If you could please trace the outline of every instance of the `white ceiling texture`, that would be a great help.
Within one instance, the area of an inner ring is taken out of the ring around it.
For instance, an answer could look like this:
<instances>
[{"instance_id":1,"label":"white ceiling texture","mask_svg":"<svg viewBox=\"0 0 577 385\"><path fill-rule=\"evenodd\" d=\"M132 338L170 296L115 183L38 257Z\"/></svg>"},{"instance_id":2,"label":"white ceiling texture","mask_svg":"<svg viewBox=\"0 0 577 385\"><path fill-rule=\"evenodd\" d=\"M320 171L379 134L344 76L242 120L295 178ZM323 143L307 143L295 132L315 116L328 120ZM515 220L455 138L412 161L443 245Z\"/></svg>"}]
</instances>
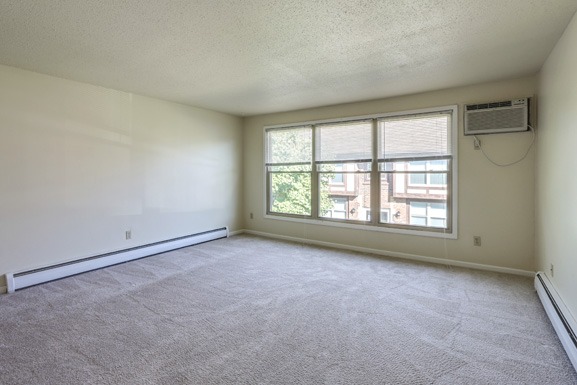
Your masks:
<instances>
[{"instance_id":1,"label":"white ceiling texture","mask_svg":"<svg viewBox=\"0 0 577 385\"><path fill-rule=\"evenodd\" d=\"M577 9L577 0L253 0L0 0L0 63L60 77L244 116L380 98L534 74L538 71Z\"/></svg>"}]
</instances>

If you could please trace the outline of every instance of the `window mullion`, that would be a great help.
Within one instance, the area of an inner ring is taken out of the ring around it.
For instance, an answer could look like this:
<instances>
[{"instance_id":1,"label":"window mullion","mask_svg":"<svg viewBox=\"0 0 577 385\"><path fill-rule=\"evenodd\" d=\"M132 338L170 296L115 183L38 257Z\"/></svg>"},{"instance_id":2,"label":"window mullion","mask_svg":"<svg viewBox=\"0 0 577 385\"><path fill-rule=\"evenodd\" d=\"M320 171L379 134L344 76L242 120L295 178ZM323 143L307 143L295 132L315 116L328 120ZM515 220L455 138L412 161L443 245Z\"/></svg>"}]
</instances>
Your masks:
<instances>
[{"instance_id":1,"label":"window mullion","mask_svg":"<svg viewBox=\"0 0 577 385\"><path fill-rule=\"evenodd\" d=\"M453 217L453 171L452 173L453 167L453 158L449 159L448 170L451 170L451 172L447 173L446 180L447 195L446 200L446 213L445 224L447 229L453 229L453 225L452 221Z\"/></svg>"},{"instance_id":2,"label":"window mullion","mask_svg":"<svg viewBox=\"0 0 577 385\"><path fill-rule=\"evenodd\" d=\"M312 135L312 155L311 178L311 215L313 219L319 219L319 200L320 196L319 189L319 174L317 169L316 156L317 127L316 125L311 125Z\"/></svg>"},{"instance_id":3,"label":"window mullion","mask_svg":"<svg viewBox=\"0 0 577 385\"><path fill-rule=\"evenodd\" d=\"M266 166L266 213L267 215L271 213L271 181L270 168Z\"/></svg>"},{"instance_id":4,"label":"window mullion","mask_svg":"<svg viewBox=\"0 0 577 385\"><path fill-rule=\"evenodd\" d=\"M376 225L379 223L380 219L381 195L380 188L381 190L381 184L378 160L378 123L377 119L372 119L372 146L371 177L370 187L371 197L370 202L371 224Z\"/></svg>"}]
</instances>

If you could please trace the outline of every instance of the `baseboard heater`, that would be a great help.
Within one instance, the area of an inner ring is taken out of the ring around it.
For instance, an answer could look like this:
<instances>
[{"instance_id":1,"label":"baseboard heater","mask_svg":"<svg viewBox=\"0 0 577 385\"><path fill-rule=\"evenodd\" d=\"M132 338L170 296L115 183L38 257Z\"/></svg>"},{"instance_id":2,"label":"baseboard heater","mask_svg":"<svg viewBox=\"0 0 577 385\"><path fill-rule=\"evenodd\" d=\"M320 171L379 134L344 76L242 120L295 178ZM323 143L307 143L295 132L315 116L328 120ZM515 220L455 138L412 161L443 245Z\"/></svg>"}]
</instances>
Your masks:
<instances>
[{"instance_id":1,"label":"baseboard heater","mask_svg":"<svg viewBox=\"0 0 577 385\"><path fill-rule=\"evenodd\" d=\"M221 228L162 241L131 248L108 253L50 266L17 273L6 273L7 289L8 293L12 293L17 290L66 277L141 258L173 250L227 237L229 236L228 227Z\"/></svg>"},{"instance_id":2,"label":"baseboard heater","mask_svg":"<svg viewBox=\"0 0 577 385\"><path fill-rule=\"evenodd\" d=\"M577 326L576 321L566 307L546 275L542 272L538 272L535 277L535 288L546 312L573 366L577 371L577 334Z\"/></svg>"}]
</instances>

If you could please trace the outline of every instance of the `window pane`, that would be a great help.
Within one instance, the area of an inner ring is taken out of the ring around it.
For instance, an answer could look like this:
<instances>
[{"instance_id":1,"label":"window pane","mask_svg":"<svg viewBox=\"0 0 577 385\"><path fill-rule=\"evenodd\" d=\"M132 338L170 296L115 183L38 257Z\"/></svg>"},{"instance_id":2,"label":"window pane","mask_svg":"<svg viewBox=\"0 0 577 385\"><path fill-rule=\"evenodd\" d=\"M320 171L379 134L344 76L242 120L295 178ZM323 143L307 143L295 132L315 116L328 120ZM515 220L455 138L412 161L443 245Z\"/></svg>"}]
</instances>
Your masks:
<instances>
[{"instance_id":1,"label":"window pane","mask_svg":"<svg viewBox=\"0 0 577 385\"><path fill-rule=\"evenodd\" d=\"M410 211L411 215L410 224L432 227L438 227L442 228L446 227L446 202L410 202Z\"/></svg>"},{"instance_id":2,"label":"window pane","mask_svg":"<svg viewBox=\"0 0 577 385\"><path fill-rule=\"evenodd\" d=\"M333 198L335 199L331 199L332 207L326 212L326 216L329 217L333 218L346 219L347 211L347 199L345 198Z\"/></svg>"},{"instance_id":3,"label":"window pane","mask_svg":"<svg viewBox=\"0 0 577 385\"><path fill-rule=\"evenodd\" d=\"M397 197L428 199L446 199L448 192L447 175L449 171L436 171L436 169L443 170L449 167L450 160L444 159L437 161L420 161L416 162L412 161L382 162L378 167L384 174L391 173L391 185L388 187L393 190L392 194ZM427 171L422 173L411 173L414 171L419 171L423 169Z\"/></svg>"},{"instance_id":4,"label":"window pane","mask_svg":"<svg viewBox=\"0 0 577 385\"><path fill-rule=\"evenodd\" d=\"M450 162L446 159L438 159L436 160L430 160L425 162L426 164L426 169L430 171L447 171L448 169L448 162Z\"/></svg>"},{"instance_id":5,"label":"window pane","mask_svg":"<svg viewBox=\"0 0 577 385\"><path fill-rule=\"evenodd\" d=\"M344 183L344 178L342 173L335 173L333 177L330 182L332 184L340 184Z\"/></svg>"},{"instance_id":6,"label":"window pane","mask_svg":"<svg viewBox=\"0 0 577 385\"><path fill-rule=\"evenodd\" d=\"M311 215L311 177L310 173L270 173L270 211L278 213L301 215Z\"/></svg>"},{"instance_id":7,"label":"window pane","mask_svg":"<svg viewBox=\"0 0 577 385\"><path fill-rule=\"evenodd\" d=\"M446 174L435 173L431 173L430 176L430 183L428 184L435 185L445 185L447 184L446 180Z\"/></svg>"},{"instance_id":8,"label":"window pane","mask_svg":"<svg viewBox=\"0 0 577 385\"><path fill-rule=\"evenodd\" d=\"M390 219L390 209L386 209L388 210L382 210L380 214L380 223L388 223L390 222L389 217Z\"/></svg>"},{"instance_id":9,"label":"window pane","mask_svg":"<svg viewBox=\"0 0 577 385\"><path fill-rule=\"evenodd\" d=\"M339 173L339 171L343 171L343 165L341 164L335 164L337 165L333 165L335 173L334 172L332 179L328 182L331 184L340 184L344 183L344 180L343 173Z\"/></svg>"},{"instance_id":10,"label":"window pane","mask_svg":"<svg viewBox=\"0 0 577 385\"><path fill-rule=\"evenodd\" d=\"M429 203L429 216L432 217L440 218L445 219L446 217L446 204L444 203Z\"/></svg>"},{"instance_id":11,"label":"window pane","mask_svg":"<svg viewBox=\"0 0 577 385\"><path fill-rule=\"evenodd\" d=\"M334 124L324 124L316 126L316 161L338 161L353 160L372 159L372 125L371 121L357 121Z\"/></svg>"},{"instance_id":12,"label":"window pane","mask_svg":"<svg viewBox=\"0 0 577 385\"><path fill-rule=\"evenodd\" d=\"M370 181L367 182L364 177L367 174L361 173L319 173L319 217L357 221L370 221L370 189ZM343 181L339 183L334 183L335 179Z\"/></svg>"},{"instance_id":13,"label":"window pane","mask_svg":"<svg viewBox=\"0 0 577 385\"><path fill-rule=\"evenodd\" d=\"M419 217L411 215L410 219L410 223L411 225L420 226L425 226L427 225L427 221L426 217Z\"/></svg>"},{"instance_id":14,"label":"window pane","mask_svg":"<svg viewBox=\"0 0 577 385\"><path fill-rule=\"evenodd\" d=\"M426 216L427 212L427 204L423 202L411 202L410 204L410 208L411 216L415 215L416 216Z\"/></svg>"},{"instance_id":15,"label":"window pane","mask_svg":"<svg viewBox=\"0 0 577 385\"><path fill-rule=\"evenodd\" d=\"M411 162L408 162L408 170L411 171L425 171L426 169L427 162L425 161L415 161ZM426 184L426 174L409 174L409 184L418 184L422 185Z\"/></svg>"},{"instance_id":16,"label":"window pane","mask_svg":"<svg viewBox=\"0 0 577 385\"><path fill-rule=\"evenodd\" d=\"M404 117L395 117L380 119L378 124L379 130L379 159L407 157L418 157L444 155L450 154L449 149L449 137L450 113L441 114Z\"/></svg>"},{"instance_id":17,"label":"window pane","mask_svg":"<svg viewBox=\"0 0 577 385\"><path fill-rule=\"evenodd\" d=\"M309 126L300 127L283 129L271 129L266 132L267 143L266 146L266 158L268 164L289 163L312 162L312 128Z\"/></svg>"},{"instance_id":18,"label":"window pane","mask_svg":"<svg viewBox=\"0 0 577 385\"><path fill-rule=\"evenodd\" d=\"M448 171L448 166L449 160L432 160L426 162L426 169L430 171ZM447 184L447 173L429 173L429 184L442 186Z\"/></svg>"},{"instance_id":19,"label":"window pane","mask_svg":"<svg viewBox=\"0 0 577 385\"><path fill-rule=\"evenodd\" d=\"M409 183L412 184L426 184L426 174L409 174Z\"/></svg>"},{"instance_id":20,"label":"window pane","mask_svg":"<svg viewBox=\"0 0 577 385\"><path fill-rule=\"evenodd\" d=\"M445 219L431 218L430 222L430 226L433 227L438 227L442 228L446 227L446 221Z\"/></svg>"},{"instance_id":21,"label":"window pane","mask_svg":"<svg viewBox=\"0 0 577 385\"><path fill-rule=\"evenodd\" d=\"M412 162L408 162L408 170L411 171L425 171L427 168L427 161L410 161Z\"/></svg>"}]
</instances>

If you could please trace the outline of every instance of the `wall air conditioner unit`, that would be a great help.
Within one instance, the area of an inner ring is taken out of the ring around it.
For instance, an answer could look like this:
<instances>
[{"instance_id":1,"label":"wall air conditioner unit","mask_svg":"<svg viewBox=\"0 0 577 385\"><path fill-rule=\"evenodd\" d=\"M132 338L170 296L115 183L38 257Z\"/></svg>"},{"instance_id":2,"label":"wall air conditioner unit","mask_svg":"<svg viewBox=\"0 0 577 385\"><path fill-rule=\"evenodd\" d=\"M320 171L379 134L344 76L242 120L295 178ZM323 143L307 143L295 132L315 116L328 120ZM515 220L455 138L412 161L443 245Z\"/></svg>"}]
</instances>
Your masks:
<instances>
[{"instance_id":1,"label":"wall air conditioner unit","mask_svg":"<svg viewBox=\"0 0 577 385\"><path fill-rule=\"evenodd\" d=\"M503 133L527 131L528 127L528 119L529 103L530 99L526 98L505 101L465 105L464 122L464 134L469 135Z\"/></svg>"}]
</instances>

